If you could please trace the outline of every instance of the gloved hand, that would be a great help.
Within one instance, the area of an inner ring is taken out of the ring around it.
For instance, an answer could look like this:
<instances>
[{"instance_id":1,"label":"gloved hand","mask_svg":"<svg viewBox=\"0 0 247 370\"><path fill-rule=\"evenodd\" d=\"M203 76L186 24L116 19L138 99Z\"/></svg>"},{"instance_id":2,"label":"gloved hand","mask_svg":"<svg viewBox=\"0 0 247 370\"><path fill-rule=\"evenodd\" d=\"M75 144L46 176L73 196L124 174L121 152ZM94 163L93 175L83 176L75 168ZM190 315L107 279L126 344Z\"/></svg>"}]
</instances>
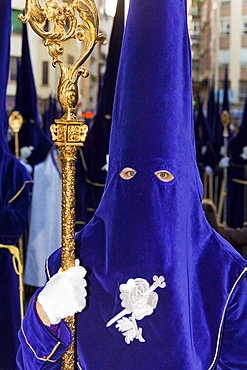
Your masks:
<instances>
[{"instance_id":1,"label":"gloved hand","mask_svg":"<svg viewBox=\"0 0 247 370\"><path fill-rule=\"evenodd\" d=\"M63 319L83 310L86 305L86 298L87 293L85 288L87 284L84 278L86 274L85 267L79 266L80 260L75 260L75 266L65 271L61 271L61 269L49 280L43 289L39 294L37 299L52 324L58 324Z\"/></svg>"},{"instance_id":2,"label":"gloved hand","mask_svg":"<svg viewBox=\"0 0 247 370\"><path fill-rule=\"evenodd\" d=\"M221 158L221 159L218 164L219 168L224 168L229 167L230 163L230 158L228 157L225 157Z\"/></svg>"},{"instance_id":3,"label":"gloved hand","mask_svg":"<svg viewBox=\"0 0 247 370\"><path fill-rule=\"evenodd\" d=\"M205 168L205 172L208 176L213 174L213 168L212 170L211 166L206 166Z\"/></svg>"}]
</instances>

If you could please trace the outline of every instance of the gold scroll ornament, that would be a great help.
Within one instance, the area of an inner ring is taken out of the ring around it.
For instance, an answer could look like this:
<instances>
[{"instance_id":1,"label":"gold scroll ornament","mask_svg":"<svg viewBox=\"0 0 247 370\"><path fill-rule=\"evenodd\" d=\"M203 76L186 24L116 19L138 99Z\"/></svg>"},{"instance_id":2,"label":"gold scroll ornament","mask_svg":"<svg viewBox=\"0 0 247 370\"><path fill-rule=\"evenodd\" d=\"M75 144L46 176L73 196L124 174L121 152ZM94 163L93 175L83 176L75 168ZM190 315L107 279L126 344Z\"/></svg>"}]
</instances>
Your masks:
<instances>
[{"instance_id":1,"label":"gold scroll ornament","mask_svg":"<svg viewBox=\"0 0 247 370\"><path fill-rule=\"evenodd\" d=\"M28 22L35 32L44 39L44 45L48 47L48 51L52 59L52 65L55 67L60 66L61 74L57 91L58 99L65 112L64 116L60 119L55 120L55 124L51 125L52 138L60 150L61 154L62 176L62 269L66 270L74 266L74 261L75 257L74 253L75 217L75 164L77 147L83 145L81 141L85 141L86 135L88 128L84 121L80 121L75 117L74 112L78 99L78 77L87 77L89 73L88 69L82 66L93 50L94 46L100 41L106 43L105 35L99 33L99 24L97 8L93 0L75 0L66 2L62 2L57 0L49 0L45 1L45 7L41 6L38 0L26 0L24 15L20 15L19 18L22 22ZM77 39L84 42L84 50L70 68L60 59L64 52L63 42L70 39ZM75 368L75 322L74 316L66 319L71 330L73 339L70 347L63 357L62 364L63 370L71 370ZM48 21L51 26L51 31L45 31L45 27Z\"/></svg>"}]
</instances>

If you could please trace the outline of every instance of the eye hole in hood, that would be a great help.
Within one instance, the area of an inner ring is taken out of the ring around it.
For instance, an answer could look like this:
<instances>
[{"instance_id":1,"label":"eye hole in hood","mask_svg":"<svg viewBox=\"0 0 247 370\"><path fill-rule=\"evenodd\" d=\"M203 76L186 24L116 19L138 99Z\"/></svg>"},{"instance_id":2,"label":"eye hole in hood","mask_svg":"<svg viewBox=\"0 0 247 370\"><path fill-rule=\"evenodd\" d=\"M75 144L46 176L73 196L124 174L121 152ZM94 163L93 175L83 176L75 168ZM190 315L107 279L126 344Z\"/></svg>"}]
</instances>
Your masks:
<instances>
[{"instance_id":1,"label":"eye hole in hood","mask_svg":"<svg viewBox=\"0 0 247 370\"><path fill-rule=\"evenodd\" d=\"M124 168L122 171L121 171L119 175L122 179L126 180L130 180L131 179L136 175L136 171L133 169L129 167Z\"/></svg>"},{"instance_id":2,"label":"eye hole in hood","mask_svg":"<svg viewBox=\"0 0 247 370\"><path fill-rule=\"evenodd\" d=\"M157 171L154 173L159 180L165 182L169 182L173 180L174 178L174 176L169 171L165 170L159 170L161 171Z\"/></svg>"}]
</instances>

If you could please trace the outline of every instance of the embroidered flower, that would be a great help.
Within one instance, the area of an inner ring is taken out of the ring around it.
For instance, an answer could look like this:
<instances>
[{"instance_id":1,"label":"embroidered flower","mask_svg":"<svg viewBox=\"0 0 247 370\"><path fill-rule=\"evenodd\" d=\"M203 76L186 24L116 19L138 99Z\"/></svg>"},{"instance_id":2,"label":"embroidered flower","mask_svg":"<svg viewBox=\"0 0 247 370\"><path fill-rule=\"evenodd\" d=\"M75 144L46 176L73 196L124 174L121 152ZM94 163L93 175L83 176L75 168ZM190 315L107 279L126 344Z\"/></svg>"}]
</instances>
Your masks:
<instances>
[{"instance_id":1,"label":"embroidered flower","mask_svg":"<svg viewBox=\"0 0 247 370\"><path fill-rule=\"evenodd\" d=\"M139 278L135 279L129 279L126 284L120 284L120 297L122 301L121 305L130 313L132 312L135 318L135 319L139 320L143 319L146 315L151 315L153 311L157 305L158 299L158 294L154 292L149 291L150 287L148 282L144 279Z\"/></svg>"},{"instance_id":2,"label":"embroidered flower","mask_svg":"<svg viewBox=\"0 0 247 370\"><path fill-rule=\"evenodd\" d=\"M117 321L116 328L125 336L125 340L127 344L128 344L135 339L137 339L141 342L145 342L145 340L142 336L142 328L138 328L136 320L140 320L147 316L152 314L157 305L158 299L158 294L153 291L158 287L164 288L166 285L163 275L159 277L155 276L153 277L154 283L150 286L146 280L141 278L131 279L128 280L127 283L120 285L120 297L122 301L121 305L124 307L124 310L118 314L112 319L108 322L106 326L110 326ZM132 315L127 318L123 316L130 314Z\"/></svg>"}]
</instances>

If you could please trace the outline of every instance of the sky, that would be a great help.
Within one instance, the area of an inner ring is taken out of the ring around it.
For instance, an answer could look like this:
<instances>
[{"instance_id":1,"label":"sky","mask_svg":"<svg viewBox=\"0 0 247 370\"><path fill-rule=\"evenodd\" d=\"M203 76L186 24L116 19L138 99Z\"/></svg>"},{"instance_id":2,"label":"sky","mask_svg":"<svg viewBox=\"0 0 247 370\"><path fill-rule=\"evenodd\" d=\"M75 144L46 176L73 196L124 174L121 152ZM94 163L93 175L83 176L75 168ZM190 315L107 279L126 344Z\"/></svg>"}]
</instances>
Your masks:
<instances>
[{"instance_id":1,"label":"sky","mask_svg":"<svg viewBox=\"0 0 247 370\"><path fill-rule=\"evenodd\" d=\"M105 6L105 10L106 14L113 17L115 14L116 7L117 3L117 0L106 0ZM125 0L125 5L126 9L128 9L129 1L130 0Z\"/></svg>"}]
</instances>

